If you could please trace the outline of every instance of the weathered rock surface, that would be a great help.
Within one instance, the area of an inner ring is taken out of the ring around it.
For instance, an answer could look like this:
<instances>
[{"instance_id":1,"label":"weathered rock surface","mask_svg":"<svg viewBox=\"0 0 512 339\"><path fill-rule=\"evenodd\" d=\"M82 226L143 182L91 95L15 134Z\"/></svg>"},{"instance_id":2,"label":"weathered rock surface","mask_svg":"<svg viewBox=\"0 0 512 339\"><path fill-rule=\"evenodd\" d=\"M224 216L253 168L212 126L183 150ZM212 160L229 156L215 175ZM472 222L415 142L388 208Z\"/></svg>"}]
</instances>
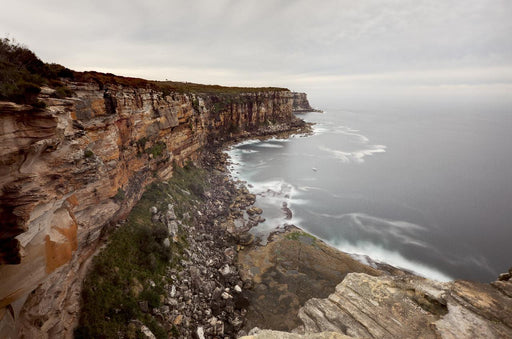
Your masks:
<instances>
[{"instance_id":1,"label":"weathered rock surface","mask_svg":"<svg viewBox=\"0 0 512 339\"><path fill-rule=\"evenodd\" d=\"M238 253L238 260L242 278L247 286L255 286L248 291L250 304L246 318L245 330L247 331L254 327L267 328L275 330L291 330L300 325L300 320L297 315L300 307L309 299L315 297L327 297L334 289L337 283L343 279L348 272L363 272L374 275L384 274L382 272L360 263L348 255L333 248L321 241L294 227L289 227L287 232L274 234L266 246L254 246L246 248Z\"/></svg>"},{"instance_id":2,"label":"weathered rock surface","mask_svg":"<svg viewBox=\"0 0 512 339\"><path fill-rule=\"evenodd\" d=\"M309 102L307 98L307 94L305 93L300 93L294 92L293 95L293 102L292 106L293 112L297 113L314 112L323 112L320 110L318 110L311 107Z\"/></svg>"},{"instance_id":3,"label":"weathered rock surface","mask_svg":"<svg viewBox=\"0 0 512 339\"><path fill-rule=\"evenodd\" d=\"M222 142L257 129L267 121L282 122L271 126L266 133L273 133L283 127L297 124L292 115L293 94L288 91L272 91L231 95L228 99L220 95L172 93L166 94L150 88L139 88L89 82L67 84L76 94L70 99L56 99L43 94L40 99L48 106L42 111L35 111L30 106L1 103L0 126L0 250L0 314L0 337L8 337L16 326L26 337L70 337L78 309L80 285L88 262L98 246L98 241L106 229L124 218L141 195L145 186L158 178L167 180L172 174L173 162L180 164L197 158L202 147L213 142ZM170 231L175 229L171 214L168 219Z\"/></svg>"},{"instance_id":4,"label":"weathered rock surface","mask_svg":"<svg viewBox=\"0 0 512 339\"><path fill-rule=\"evenodd\" d=\"M336 287L336 291L325 299L312 299L306 302L299 312L299 316L304 325L297 330L307 333L333 331L354 337L371 338L512 338L512 282L498 281L490 284L462 281L442 283L411 275L393 276L372 276L361 273L351 273Z\"/></svg>"},{"instance_id":5,"label":"weathered rock surface","mask_svg":"<svg viewBox=\"0 0 512 339\"><path fill-rule=\"evenodd\" d=\"M253 334L246 336L241 337L240 339L354 339L353 337L349 337L345 335L335 332L326 332L306 334L300 334L269 330L257 330Z\"/></svg>"}]
</instances>

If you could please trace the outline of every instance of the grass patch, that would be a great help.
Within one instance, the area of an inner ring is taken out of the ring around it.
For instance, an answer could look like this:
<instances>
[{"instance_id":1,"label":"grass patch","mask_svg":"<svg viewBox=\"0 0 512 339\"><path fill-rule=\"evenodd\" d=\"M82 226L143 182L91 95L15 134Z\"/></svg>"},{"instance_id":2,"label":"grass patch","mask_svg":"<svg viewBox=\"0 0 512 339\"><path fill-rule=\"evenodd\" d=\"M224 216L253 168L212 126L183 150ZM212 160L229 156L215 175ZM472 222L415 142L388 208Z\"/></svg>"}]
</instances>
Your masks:
<instances>
[{"instance_id":1,"label":"grass patch","mask_svg":"<svg viewBox=\"0 0 512 339\"><path fill-rule=\"evenodd\" d=\"M145 150L146 153L148 154L152 154L154 158L162 156L164 152L167 148L166 144L163 142L160 141L156 143L151 147Z\"/></svg>"},{"instance_id":2,"label":"grass patch","mask_svg":"<svg viewBox=\"0 0 512 339\"><path fill-rule=\"evenodd\" d=\"M86 278L82 292L82 306L79 326L75 331L75 338L115 338L128 336L134 329L131 320L139 320L149 327L158 338L167 338L174 330L169 327L169 333L148 313L143 312L139 304L146 301L150 309L160 306L161 298L164 293L164 285L170 280L165 276L166 268L173 267L179 268L178 264L187 245L185 232L180 228L179 241L165 248L164 241L168 235L166 226L159 222L152 223L150 208L155 205L159 211L165 212L169 203L173 204L176 215L185 223L192 221L203 191L207 185L204 171L189 164L183 168L176 168L172 179L168 182L152 183L147 189L140 200L131 211L126 223L111 235L107 245L93 260L92 267Z\"/></svg>"},{"instance_id":3,"label":"grass patch","mask_svg":"<svg viewBox=\"0 0 512 339\"><path fill-rule=\"evenodd\" d=\"M160 91L164 96L174 93L210 94L232 94L253 93L275 91L289 91L288 89L276 87L234 87L215 85L207 85L187 82L165 81L152 81L139 78L126 77L115 75L111 73L103 73L92 71L86 72L73 72L75 80L83 82L96 82L102 88L108 84L120 85L141 88L151 88Z\"/></svg>"},{"instance_id":4,"label":"grass patch","mask_svg":"<svg viewBox=\"0 0 512 339\"><path fill-rule=\"evenodd\" d=\"M316 237L308 233L300 231L295 231L297 232L292 232L285 235L285 238L291 240L305 242L310 244L315 242L316 241Z\"/></svg>"}]
</instances>

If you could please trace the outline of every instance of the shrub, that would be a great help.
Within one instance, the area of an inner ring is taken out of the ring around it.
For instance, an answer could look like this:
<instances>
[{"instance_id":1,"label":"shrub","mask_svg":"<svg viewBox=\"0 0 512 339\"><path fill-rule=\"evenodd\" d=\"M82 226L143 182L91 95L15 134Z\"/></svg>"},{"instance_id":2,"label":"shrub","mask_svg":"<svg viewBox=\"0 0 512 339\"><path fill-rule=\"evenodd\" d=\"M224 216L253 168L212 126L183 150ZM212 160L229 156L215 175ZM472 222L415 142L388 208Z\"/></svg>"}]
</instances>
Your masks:
<instances>
[{"instance_id":1,"label":"shrub","mask_svg":"<svg viewBox=\"0 0 512 339\"><path fill-rule=\"evenodd\" d=\"M87 148L84 152L84 157L86 158L90 158L94 156L94 154L92 150L88 149Z\"/></svg>"},{"instance_id":2,"label":"shrub","mask_svg":"<svg viewBox=\"0 0 512 339\"><path fill-rule=\"evenodd\" d=\"M114 195L114 200L118 202L123 201L125 198L125 192L122 188L118 188L118 190L115 196Z\"/></svg>"},{"instance_id":3,"label":"shrub","mask_svg":"<svg viewBox=\"0 0 512 339\"><path fill-rule=\"evenodd\" d=\"M43 62L31 51L27 48L9 39L5 38L0 40L0 99L13 101L17 103L28 104L32 105L37 108L44 108L43 104L37 100L37 96L40 92L40 86L45 84L50 85L60 84L59 77L73 75L72 71L60 65L54 64L47 64ZM69 96L69 92L61 89L58 94Z\"/></svg>"},{"instance_id":4,"label":"shrub","mask_svg":"<svg viewBox=\"0 0 512 339\"><path fill-rule=\"evenodd\" d=\"M164 152L167 148L166 144L163 142L158 142L155 144L150 148L145 150L146 153L148 154L152 154L154 158L162 156Z\"/></svg>"},{"instance_id":5,"label":"shrub","mask_svg":"<svg viewBox=\"0 0 512 339\"><path fill-rule=\"evenodd\" d=\"M63 99L62 98L70 97L73 95L73 91L66 86L60 86L56 88L55 91L52 95L52 97Z\"/></svg>"}]
</instances>

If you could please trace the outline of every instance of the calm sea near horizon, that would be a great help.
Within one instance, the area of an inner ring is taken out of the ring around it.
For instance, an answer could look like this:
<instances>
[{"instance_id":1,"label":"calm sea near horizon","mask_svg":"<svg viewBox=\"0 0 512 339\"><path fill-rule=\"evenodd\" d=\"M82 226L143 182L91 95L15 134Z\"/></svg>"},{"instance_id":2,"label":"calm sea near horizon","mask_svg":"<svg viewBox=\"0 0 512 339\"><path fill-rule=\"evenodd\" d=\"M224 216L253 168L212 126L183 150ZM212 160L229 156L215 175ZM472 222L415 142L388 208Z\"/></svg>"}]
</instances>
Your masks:
<instances>
[{"instance_id":1,"label":"calm sea near horizon","mask_svg":"<svg viewBox=\"0 0 512 339\"><path fill-rule=\"evenodd\" d=\"M416 272L421 275L438 280L463 279L490 282L512 265L512 151L512 114L504 109L418 109L384 110L375 108L366 110L327 109L324 114L310 113L299 115L306 121L315 123L313 136L295 136L287 140L248 141L235 146L229 151L233 164L230 168L234 177L248 182L251 191L257 195L256 206L263 208L266 221L250 231L264 240L270 232L287 224L296 225L343 251L354 254L363 261L365 256ZM286 220L281 207L284 201L293 212L293 220Z\"/></svg>"}]
</instances>

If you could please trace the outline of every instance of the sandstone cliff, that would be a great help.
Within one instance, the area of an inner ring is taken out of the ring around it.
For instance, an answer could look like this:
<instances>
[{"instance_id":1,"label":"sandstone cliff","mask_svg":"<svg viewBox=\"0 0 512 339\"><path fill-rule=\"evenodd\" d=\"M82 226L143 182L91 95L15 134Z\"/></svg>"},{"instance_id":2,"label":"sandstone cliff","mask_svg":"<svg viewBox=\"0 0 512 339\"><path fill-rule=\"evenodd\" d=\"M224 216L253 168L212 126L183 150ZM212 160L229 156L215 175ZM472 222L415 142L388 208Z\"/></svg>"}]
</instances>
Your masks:
<instances>
[{"instance_id":1,"label":"sandstone cliff","mask_svg":"<svg viewBox=\"0 0 512 339\"><path fill-rule=\"evenodd\" d=\"M300 93L294 92L293 95L293 104L292 108L294 112L298 113L313 112L323 112L320 110L318 110L311 107L309 102L307 98L307 94L305 93Z\"/></svg>"},{"instance_id":2,"label":"sandstone cliff","mask_svg":"<svg viewBox=\"0 0 512 339\"><path fill-rule=\"evenodd\" d=\"M87 262L98 246L98 240L108 226L125 216L140 197L146 185L157 178L166 179L172 175L173 165L196 159L202 148L210 142L276 122L292 122L293 93L286 90L270 89L246 93L208 94L161 91L150 86L137 87L93 82L67 82L67 86L75 93L73 97L65 99L51 98L52 89L44 88L40 99L46 103L45 110L35 110L30 106L4 102L0 104L0 252L0 324L0 337L7 337L20 323L50 337L69 335L78 311L79 290Z\"/></svg>"}]
</instances>

